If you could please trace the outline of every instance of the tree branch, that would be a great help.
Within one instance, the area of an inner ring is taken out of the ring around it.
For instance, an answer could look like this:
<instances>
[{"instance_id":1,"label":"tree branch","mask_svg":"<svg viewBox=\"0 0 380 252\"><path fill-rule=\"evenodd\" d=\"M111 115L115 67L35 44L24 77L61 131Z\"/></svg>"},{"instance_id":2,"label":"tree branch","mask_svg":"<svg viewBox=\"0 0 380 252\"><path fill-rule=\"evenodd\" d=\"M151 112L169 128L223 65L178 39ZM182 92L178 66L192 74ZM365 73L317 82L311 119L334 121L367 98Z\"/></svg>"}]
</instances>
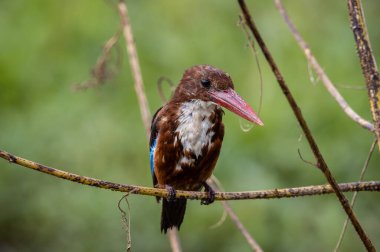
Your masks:
<instances>
[{"instance_id":1,"label":"tree branch","mask_svg":"<svg viewBox=\"0 0 380 252\"><path fill-rule=\"evenodd\" d=\"M134 85L138 100L141 114L147 137L149 140L150 130L150 122L151 118L148 101L145 94L144 90L144 86L137 54L136 46L135 45L132 30L129 19L128 14L127 7L124 0L120 0L118 4L118 10L122 27L123 34L126 42L126 45L130 63L132 75L134 80Z\"/></svg>"},{"instance_id":2,"label":"tree branch","mask_svg":"<svg viewBox=\"0 0 380 252\"><path fill-rule=\"evenodd\" d=\"M308 45L302 37L289 17L283 5L281 0L275 0L276 7L284 19L296 41L303 51L310 65L315 71L327 90L333 97L340 106L345 113L354 121L364 128L374 132L374 125L364 119L353 110L346 101L334 85L323 69L320 65L317 60L312 53Z\"/></svg>"},{"instance_id":3,"label":"tree branch","mask_svg":"<svg viewBox=\"0 0 380 252\"><path fill-rule=\"evenodd\" d=\"M298 106L293 96L275 62L252 19L244 0L238 0L239 4L244 16L245 22L250 29L261 49L277 80L279 85L287 99L303 131L316 160L318 166L323 173L326 179L334 191L350 220L365 246L367 250L374 251L375 249L371 241L365 232L352 209L347 199L341 191L337 183L325 161L313 136L302 114L301 110Z\"/></svg>"},{"instance_id":4,"label":"tree branch","mask_svg":"<svg viewBox=\"0 0 380 252\"><path fill-rule=\"evenodd\" d=\"M351 24L351 28L354 34L355 41L358 54L360 61L361 67L366 81L370 105L371 110L375 128L375 132L377 137L379 150L380 148L380 85L379 74L373 54L371 48L366 26L363 12L360 0L348 0L348 7Z\"/></svg>"},{"instance_id":5,"label":"tree branch","mask_svg":"<svg viewBox=\"0 0 380 252\"><path fill-rule=\"evenodd\" d=\"M79 175L50 167L19 157L2 150L0 150L0 157L12 163L60 178L74 182L86 185L114 191L125 192L129 192L133 194L137 194L150 196L167 197L168 193L166 189L162 189L131 185L121 184ZM334 191L330 185L319 185L315 186L310 186L291 188L265 190L255 191L233 192L216 192L215 200L236 200L259 199L263 199L286 198L330 194L334 192ZM339 184L339 187L342 192L362 191L380 191L380 181L369 181L365 182L355 182ZM176 197L197 200L207 199L210 196L205 192L176 190Z\"/></svg>"}]
</instances>

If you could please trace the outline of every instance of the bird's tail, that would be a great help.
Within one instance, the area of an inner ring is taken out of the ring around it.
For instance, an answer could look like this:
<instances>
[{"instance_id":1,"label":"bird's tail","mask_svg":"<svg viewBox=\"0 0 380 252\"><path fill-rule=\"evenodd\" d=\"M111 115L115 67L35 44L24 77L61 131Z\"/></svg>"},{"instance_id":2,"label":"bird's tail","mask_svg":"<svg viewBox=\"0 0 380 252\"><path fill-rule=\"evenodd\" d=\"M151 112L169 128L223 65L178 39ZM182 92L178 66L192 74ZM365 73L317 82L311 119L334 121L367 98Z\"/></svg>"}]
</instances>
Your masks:
<instances>
[{"instance_id":1,"label":"bird's tail","mask_svg":"<svg viewBox=\"0 0 380 252\"><path fill-rule=\"evenodd\" d=\"M169 228L177 227L178 229L179 230L184 218L186 208L186 204L187 200L185 199L178 198L174 200L168 201L168 200L164 198L163 200L161 218L161 232L163 231L165 234Z\"/></svg>"}]
</instances>

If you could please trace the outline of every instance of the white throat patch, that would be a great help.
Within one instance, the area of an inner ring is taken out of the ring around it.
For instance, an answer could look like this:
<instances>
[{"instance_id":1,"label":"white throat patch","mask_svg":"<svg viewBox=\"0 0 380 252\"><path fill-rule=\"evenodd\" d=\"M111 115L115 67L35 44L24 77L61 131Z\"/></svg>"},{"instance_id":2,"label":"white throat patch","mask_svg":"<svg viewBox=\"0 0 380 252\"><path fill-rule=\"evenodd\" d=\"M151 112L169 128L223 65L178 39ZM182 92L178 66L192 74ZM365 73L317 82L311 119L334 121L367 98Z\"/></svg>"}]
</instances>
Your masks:
<instances>
[{"instance_id":1,"label":"white throat patch","mask_svg":"<svg viewBox=\"0 0 380 252\"><path fill-rule=\"evenodd\" d=\"M208 130L214 125L210 122L209 117L214 111L217 106L214 102L206 102L199 100L193 100L185 103L184 102L180 108L180 115L178 120L179 124L176 131L179 135L179 140L181 141L184 151L190 151L194 153L197 158L201 155L202 148L206 145L211 145L211 139L215 133ZM183 162L184 160L180 160ZM189 160L185 160L188 162ZM181 158L184 159L185 157Z\"/></svg>"}]
</instances>

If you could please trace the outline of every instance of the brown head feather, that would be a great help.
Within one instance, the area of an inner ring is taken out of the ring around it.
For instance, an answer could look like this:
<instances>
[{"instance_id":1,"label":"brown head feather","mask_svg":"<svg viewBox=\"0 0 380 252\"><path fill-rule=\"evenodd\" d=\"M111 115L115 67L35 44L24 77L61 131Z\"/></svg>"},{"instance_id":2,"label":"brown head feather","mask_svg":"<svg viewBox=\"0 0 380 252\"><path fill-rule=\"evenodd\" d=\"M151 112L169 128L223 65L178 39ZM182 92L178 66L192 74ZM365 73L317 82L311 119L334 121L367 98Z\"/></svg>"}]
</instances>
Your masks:
<instances>
[{"instance_id":1,"label":"brown head feather","mask_svg":"<svg viewBox=\"0 0 380 252\"><path fill-rule=\"evenodd\" d=\"M211 98L208 92L210 90L214 90L221 91L230 88L234 89L233 83L229 75L223 71L219 69L209 65L197 65L190 68L185 71L179 85L176 89L174 94L173 99L177 101L183 101L195 99L199 99L205 101L210 101Z\"/></svg>"}]
</instances>

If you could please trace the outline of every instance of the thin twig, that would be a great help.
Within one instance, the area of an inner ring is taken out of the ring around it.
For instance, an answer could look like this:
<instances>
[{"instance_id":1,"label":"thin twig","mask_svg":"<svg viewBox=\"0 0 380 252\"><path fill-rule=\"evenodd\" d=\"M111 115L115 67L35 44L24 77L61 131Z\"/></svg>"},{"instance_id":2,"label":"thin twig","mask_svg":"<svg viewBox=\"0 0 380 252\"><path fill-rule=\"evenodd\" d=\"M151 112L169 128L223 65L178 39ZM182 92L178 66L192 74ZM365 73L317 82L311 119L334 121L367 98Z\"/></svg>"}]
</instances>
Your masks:
<instances>
[{"instance_id":1,"label":"thin twig","mask_svg":"<svg viewBox=\"0 0 380 252\"><path fill-rule=\"evenodd\" d=\"M245 238L253 251L258 252L263 252L263 250L260 246L250 234L248 231L239 219L238 217L232 209L230 205L227 201L221 201L221 203L231 219ZM219 191L220 190L214 177L211 181L211 185L215 192Z\"/></svg>"},{"instance_id":2,"label":"thin twig","mask_svg":"<svg viewBox=\"0 0 380 252\"><path fill-rule=\"evenodd\" d=\"M380 79L379 72L377 68L375 59L371 49L370 43L364 16L363 11L360 0L348 0L348 7L351 24L351 28L353 32L356 46L362 70L364 76L366 81L370 106L374 123L375 133L377 137L379 150L380 148Z\"/></svg>"},{"instance_id":3,"label":"thin twig","mask_svg":"<svg viewBox=\"0 0 380 252\"><path fill-rule=\"evenodd\" d=\"M216 188L213 188L215 192L216 191L225 191L222 184L218 178L213 174L212 175L206 182L212 186L214 183L216 186ZM209 227L211 229L217 228L218 227L222 225L225 221L228 215L228 214L225 208L221 217L218 222Z\"/></svg>"},{"instance_id":4,"label":"thin twig","mask_svg":"<svg viewBox=\"0 0 380 252\"><path fill-rule=\"evenodd\" d=\"M239 23L243 30L248 40L248 44L255 59L259 75L260 85L260 89L259 106L257 111L259 116L261 113L262 106L263 100L263 80L262 73L259 60L258 58L258 54L255 46L254 39L250 36L249 32L246 27L244 19L242 15L239 15Z\"/></svg>"},{"instance_id":5,"label":"thin twig","mask_svg":"<svg viewBox=\"0 0 380 252\"><path fill-rule=\"evenodd\" d=\"M281 0L275 0L276 7L284 19L296 41L303 51L310 65L314 70L328 91L336 101L345 113L354 121L364 128L374 132L374 125L364 119L353 110L346 101L334 85L310 50L309 46L302 37L296 28L294 24L288 15L283 5Z\"/></svg>"},{"instance_id":6,"label":"thin twig","mask_svg":"<svg viewBox=\"0 0 380 252\"><path fill-rule=\"evenodd\" d=\"M169 98L173 95L175 89L175 85L173 83L171 79L165 76L162 76L158 79L157 84L158 92L162 102L164 104L166 103L168 99L165 96L163 89L163 84L164 82L168 84L170 88L171 94Z\"/></svg>"},{"instance_id":7,"label":"thin twig","mask_svg":"<svg viewBox=\"0 0 380 252\"><path fill-rule=\"evenodd\" d=\"M121 213L122 217L123 227L125 230L127 234L126 241L127 239L127 247L126 251L129 252L132 250L131 228L130 221L131 223L130 212L130 205L127 198L134 190L133 190L122 196L118 203L118 208ZM128 213L128 217L127 214L122 208L121 205L121 203L124 198L127 204Z\"/></svg>"},{"instance_id":8,"label":"thin twig","mask_svg":"<svg viewBox=\"0 0 380 252\"><path fill-rule=\"evenodd\" d=\"M13 155L7 152L0 150L0 157L12 163L60 178L74 182L86 185L114 191L125 192L130 192L130 193L150 196L167 197L169 192L165 189L154 188L132 185L120 184L79 175L50 167ZM256 199L263 199L286 198L306 196L329 194L334 192L330 185L318 185L316 186L311 186L291 188L265 190L257 191L233 192L217 192L215 196L215 200L233 200ZM343 183L338 186L343 192L362 191L380 191L380 181L369 181L367 182L359 182ZM176 190L176 197L197 200L208 199L209 194L205 192Z\"/></svg>"},{"instance_id":9,"label":"thin twig","mask_svg":"<svg viewBox=\"0 0 380 252\"><path fill-rule=\"evenodd\" d=\"M303 162L319 169L318 165L303 158L303 157L301 153L300 149L297 150L300 158Z\"/></svg>"},{"instance_id":10,"label":"thin twig","mask_svg":"<svg viewBox=\"0 0 380 252\"><path fill-rule=\"evenodd\" d=\"M221 227L225 222L228 216L228 214L224 206L223 204L223 207L224 209L222 215L218 221L214 224L210 226L209 225L209 229L215 229Z\"/></svg>"},{"instance_id":11,"label":"thin twig","mask_svg":"<svg viewBox=\"0 0 380 252\"><path fill-rule=\"evenodd\" d=\"M372 144L371 146L366 160L361 171L359 179L359 182L363 181L364 175L366 171L373 153L375 147L377 143L377 139L375 139ZM337 252L339 249L342 243L344 236L346 232L348 222L348 218L347 217L343 225L341 233L335 248L333 252ZM354 206L358 192L354 192L354 194L352 198L350 203L352 208Z\"/></svg>"},{"instance_id":12,"label":"thin twig","mask_svg":"<svg viewBox=\"0 0 380 252\"><path fill-rule=\"evenodd\" d=\"M140 110L147 137L149 138L150 132L150 121L151 117L149 109L149 105L144 90L144 86L136 48L134 41L132 30L128 15L127 7L124 0L120 0L118 4L118 9L120 17L122 28L123 34L126 41L126 45L130 63L132 74L134 81L134 85L135 89L138 99Z\"/></svg>"},{"instance_id":13,"label":"thin twig","mask_svg":"<svg viewBox=\"0 0 380 252\"><path fill-rule=\"evenodd\" d=\"M301 110L298 106L291 92L277 66L275 62L252 19L244 0L238 0L240 6L244 16L247 25L250 29L261 49L276 78L294 113L300 126L301 127L313 153L317 162L318 166L323 173L326 179L331 186L339 200L343 208L351 221L367 250L374 251L375 249L371 241L365 232L352 209L347 199L341 191L337 183L325 161L313 136L302 114Z\"/></svg>"}]
</instances>

